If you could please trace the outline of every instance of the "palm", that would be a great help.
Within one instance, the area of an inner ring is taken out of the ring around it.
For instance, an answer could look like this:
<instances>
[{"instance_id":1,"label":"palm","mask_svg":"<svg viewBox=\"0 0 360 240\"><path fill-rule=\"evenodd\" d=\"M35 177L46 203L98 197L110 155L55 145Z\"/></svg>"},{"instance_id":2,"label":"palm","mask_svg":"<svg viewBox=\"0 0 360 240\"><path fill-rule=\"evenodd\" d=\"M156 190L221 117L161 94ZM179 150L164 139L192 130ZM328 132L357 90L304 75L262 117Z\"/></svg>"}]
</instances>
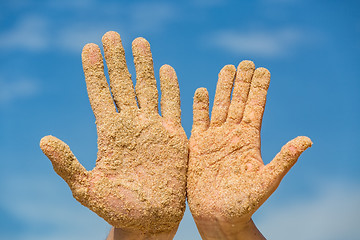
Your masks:
<instances>
[{"instance_id":1,"label":"palm","mask_svg":"<svg viewBox=\"0 0 360 240\"><path fill-rule=\"evenodd\" d=\"M89 208L96 212L104 218L116 214L115 219L110 223L114 225L125 224L132 228L139 229L146 227L151 228L155 225L160 228L165 228L176 219L181 219L184 206L185 192L184 185L185 181L186 155L186 137L182 129L166 129L163 124L163 119L158 115L151 116L139 110L135 113L128 113L124 114L116 113L107 120L105 126L98 127L99 134L99 150L97 164L90 174L89 201ZM171 147L177 146L183 149Z\"/></svg>"},{"instance_id":2,"label":"palm","mask_svg":"<svg viewBox=\"0 0 360 240\"><path fill-rule=\"evenodd\" d=\"M266 181L264 181L263 164L260 155L259 147L256 141L249 139L248 129L237 125L228 125L220 129L216 129L209 128L204 134L192 136L190 143L191 149L191 160L189 168L194 173L188 176L197 181L196 189L192 194L192 201L196 202L195 199L205 201L212 204L204 204L199 202L195 209L202 212L201 214L207 214L217 216L221 215L234 216L245 218L249 218L254 211L259 207L265 197L270 194L268 186L265 187ZM248 142L243 141L247 138ZM201 164L194 164L196 162ZM206 146L205 148L200 146Z\"/></svg>"},{"instance_id":3,"label":"palm","mask_svg":"<svg viewBox=\"0 0 360 240\"><path fill-rule=\"evenodd\" d=\"M67 145L54 137L48 136L41 140L41 148L52 162L55 170L69 185L75 198L114 226L129 231L136 231L154 233L171 231L178 226L185 208L185 197L187 150L187 139L180 122L180 108L178 84L174 70L168 65L161 67L160 74L162 96L161 103L163 116L158 115L157 104L157 92L152 63L152 59L149 46L145 39L136 39L133 43L134 58L137 75L136 95L140 107L138 108L129 73L126 68L125 59L119 35L113 32L108 32L103 39L106 59L108 64L111 90L118 112L116 110L103 71L102 57L99 48L94 44L90 44L84 47L83 54L83 63L89 97L96 119L98 138L98 154L96 166L92 171L87 171L79 164Z\"/></svg>"},{"instance_id":4,"label":"palm","mask_svg":"<svg viewBox=\"0 0 360 240\"><path fill-rule=\"evenodd\" d=\"M232 222L248 222L252 215L273 192L279 184L281 179L295 162L297 158L311 143L307 137L299 137L286 145L270 164L264 165L261 157L260 144L260 135L261 121L266 99L266 94L270 78L268 71L262 68L255 70L253 63L245 61L240 64L235 77L235 68L231 66L225 66L220 73L212 114L211 122L209 121L208 104L208 95L206 89L198 89L194 98L194 123L190 143L190 149L188 179L188 197L190 209L195 219L202 219ZM235 78L232 100L229 99Z\"/></svg>"}]
</instances>

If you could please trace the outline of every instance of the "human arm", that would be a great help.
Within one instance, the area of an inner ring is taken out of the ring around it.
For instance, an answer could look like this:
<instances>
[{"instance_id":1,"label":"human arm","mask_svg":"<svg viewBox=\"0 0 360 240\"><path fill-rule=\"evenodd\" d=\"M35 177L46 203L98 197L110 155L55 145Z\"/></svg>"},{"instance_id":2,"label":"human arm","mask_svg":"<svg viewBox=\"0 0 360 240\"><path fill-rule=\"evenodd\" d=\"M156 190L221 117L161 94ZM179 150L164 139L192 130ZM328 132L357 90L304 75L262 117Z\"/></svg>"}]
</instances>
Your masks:
<instances>
[{"instance_id":1,"label":"human arm","mask_svg":"<svg viewBox=\"0 0 360 240\"><path fill-rule=\"evenodd\" d=\"M285 175L296 162L301 153L311 146L311 140L306 137L298 137L285 144L281 150L269 164L264 165L261 155L260 133L263 113L265 107L267 90L270 82L270 72L264 68L255 69L255 65L250 61L242 61L236 70L232 65L225 66L220 72L210 122L209 111L209 97L206 89L200 88L195 93L193 111L193 126L189 144L189 159L187 189L189 206L202 238L207 240L211 239L256 240L264 238L253 223L251 216L266 200L276 189Z\"/></svg>"},{"instance_id":2,"label":"human arm","mask_svg":"<svg viewBox=\"0 0 360 240\"><path fill-rule=\"evenodd\" d=\"M160 235L165 239L172 239L182 218L185 209L186 187L186 172L188 155L187 138L181 125L180 112L180 96L176 74L173 68L168 65L162 66L160 70L161 102L162 117L158 111L158 93L154 74L152 57L149 44L144 38L138 38L134 40L132 45L137 79L135 89L135 94L130 74L126 65L125 56L120 37L116 32L108 32L103 37L103 42L105 57L109 72L110 84L110 90L104 72L104 67L101 53L99 47L94 44L88 44L83 48L82 59L87 89L91 106L95 115L98 137L98 151L96 165L93 170L88 171L80 164L71 151L68 145L53 136L45 136L40 143L41 149L51 161L56 172L67 182L74 196L79 202L93 211L114 227L116 235L121 235L123 239L142 239L158 239Z\"/></svg>"},{"instance_id":3,"label":"human arm","mask_svg":"<svg viewBox=\"0 0 360 240\"><path fill-rule=\"evenodd\" d=\"M153 234L149 234L129 232L122 230L124 229L112 227L106 239L107 240L166 240L173 239L177 229L173 229L172 231L168 232L164 232Z\"/></svg>"}]
</instances>

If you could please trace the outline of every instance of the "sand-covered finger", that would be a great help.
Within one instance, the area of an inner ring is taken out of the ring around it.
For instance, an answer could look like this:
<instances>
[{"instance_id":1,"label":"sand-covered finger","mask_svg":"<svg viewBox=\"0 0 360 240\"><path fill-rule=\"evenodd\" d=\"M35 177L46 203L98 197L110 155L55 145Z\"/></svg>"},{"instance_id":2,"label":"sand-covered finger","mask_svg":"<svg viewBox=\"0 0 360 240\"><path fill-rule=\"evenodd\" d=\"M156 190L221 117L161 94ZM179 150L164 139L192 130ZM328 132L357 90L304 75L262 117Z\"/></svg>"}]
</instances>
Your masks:
<instances>
[{"instance_id":1,"label":"sand-covered finger","mask_svg":"<svg viewBox=\"0 0 360 240\"><path fill-rule=\"evenodd\" d=\"M154 74L153 61L149 42L143 38L139 37L133 41L132 46L133 53L136 72L136 84L135 91L136 89L136 94L140 108L145 109L151 112L158 112L158 93L156 84L156 80Z\"/></svg>"},{"instance_id":2,"label":"sand-covered finger","mask_svg":"<svg viewBox=\"0 0 360 240\"><path fill-rule=\"evenodd\" d=\"M209 97L208 92L206 88L198 88L195 93L194 95L193 110L193 120L192 133L194 133L198 131L204 131L209 128L210 123L209 116Z\"/></svg>"},{"instance_id":3,"label":"sand-covered finger","mask_svg":"<svg viewBox=\"0 0 360 240\"><path fill-rule=\"evenodd\" d=\"M252 61L244 60L238 66L236 75L234 83L234 87L232 95L231 103L229 108L229 112L227 121L231 123L240 123L241 119L242 119L245 107L245 104L247 100L252 78L255 70L255 66Z\"/></svg>"},{"instance_id":4,"label":"sand-covered finger","mask_svg":"<svg viewBox=\"0 0 360 240\"><path fill-rule=\"evenodd\" d=\"M163 118L170 119L176 123L181 124L181 120L180 99L180 93L178 81L175 70L171 66L167 65L163 65L160 69L160 76L161 98L161 111Z\"/></svg>"},{"instance_id":5,"label":"sand-covered finger","mask_svg":"<svg viewBox=\"0 0 360 240\"><path fill-rule=\"evenodd\" d=\"M82 60L86 83L89 98L92 109L97 120L101 119L105 115L110 114L116 112L116 111L106 78L104 74L104 68L102 56L99 47L95 44L91 43L84 46L82 53Z\"/></svg>"},{"instance_id":6,"label":"sand-covered finger","mask_svg":"<svg viewBox=\"0 0 360 240\"><path fill-rule=\"evenodd\" d=\"M219 126L223 124L226 120L230 104L231 92L236 71L235 67L232 65L225 65L221 70L219 74L217 86L214 101L211 117L211 126Z\"/></svg>"},{"instance_id":7,"label":"sand-covered finger","mask_svg":"<svg viewBox=\"0 0 360 240\"><path fill-rule=\"evenodd\" d=\"M134 89L130 74L128 70L125 57L125 52L121 40L120 35L116 32L110 31L103 35L102 41L104 49L105 57L109 75L111 91L115 101L118 110L126 108L136 108L137 105L136 102Z\"/></svg>"},{"instance_id":8,"label":"sand-covered finger","mask_svg":"<svg viewBox=\"0 0 360 240\"><path fill-rule=\"evenodd\" d=\"M247 124L255 128L260 131L264 111L266 102L267 91L270 83L270 73L267 69L263 68L259 68L255 70L252 80L249 94L244 111L244 115L242 119L242 123Z\"/></svg>"}]
</instances>

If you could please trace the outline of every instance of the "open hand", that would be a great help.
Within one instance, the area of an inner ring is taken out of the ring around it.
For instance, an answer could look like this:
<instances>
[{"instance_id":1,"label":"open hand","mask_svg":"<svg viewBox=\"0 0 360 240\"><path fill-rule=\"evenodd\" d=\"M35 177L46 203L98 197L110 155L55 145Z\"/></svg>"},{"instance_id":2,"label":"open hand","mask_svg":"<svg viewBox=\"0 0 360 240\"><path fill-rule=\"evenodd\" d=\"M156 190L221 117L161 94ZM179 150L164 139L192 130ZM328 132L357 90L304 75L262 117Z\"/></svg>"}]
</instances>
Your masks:
<instances>
[{"instance_id":1,"label":"open hand","mask_svg":"<svg viewBox=\"0 0 360 240\"><path fill-rule=\"evenodd\" d=\"M251 216L275 190L284 176L295 163L302 152L312 145L308 137L298 137L287 143L269 164L264 165L261 157L260 144L260 132L267 92L270 81L270 72L264 68L255 69L254 64L250 61L244 61L239 64L237 71L233 65L227 65L220 71L211 118L209 121L209 102L207 90L202 87L195 92L193 111L194 118L192 132L189 145L190 152L189 159L187 187L188 199L190 208L203 239L248 239L239 237L243 228L251 223Z\"/></svg>"},{"instance_id":2,"label":"open hand","mask_svg":"<svg viewBox=\"0 0 360 240\"><path fill-rule=\"evenodd\" d=\"M187 139L180 122L180 95L176 74L173 68L167 65L162 66L160 70L161 100L161 117L158 112L158 93L153 68L153 62L149 44L144 38L138 38L134 40L132 45L137 78L135 95L131 78L126 65L125 56L120 37L116 32L108 32L103 37L103 42L105 57L109 71L111 94L105 77L102 57L99 47L94 44L87 44L84 48L82 54L82 60L90 103L96 119L98 138L98 152L96 166L93 170L87 171L77 160L66 144L53 136L46 136L41 140L40 145L42 150L52 162L54 169L68 184L74 196L79 202L93 211L117 228L130 232L141 232L145 234L164 232L175 232L185 209L186 187L186 173L188 153Z\"/></svg>"}]
</instances>

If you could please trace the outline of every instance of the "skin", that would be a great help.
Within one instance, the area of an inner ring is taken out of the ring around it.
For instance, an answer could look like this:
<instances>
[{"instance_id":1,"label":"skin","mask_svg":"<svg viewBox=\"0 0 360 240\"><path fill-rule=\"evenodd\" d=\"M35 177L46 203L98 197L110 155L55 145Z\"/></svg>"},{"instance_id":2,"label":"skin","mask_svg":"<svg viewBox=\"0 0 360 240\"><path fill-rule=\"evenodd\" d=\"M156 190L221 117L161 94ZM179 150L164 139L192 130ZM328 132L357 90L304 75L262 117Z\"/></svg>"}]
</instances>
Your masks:
<instances>
[{"instance_id":1,"label":"skin","mask_svg":"<svg viewBox=\"0 0 360 240\"><path fill-rule=\"evenodd\" d=\"M82 54L82 60L89 100L95 116L98 136L98 151L96 165L93 170L88 171L80 164L66 144L53 136L47 136L41 139L40 146L42 150L51 161L54 169L68 184L74 196L79 202L93 211L114 227L111 232L108 239L172 239L175 234L185 209L186 189L186 175L188 155L188 142L180 121L180 96L177 78L174 69L168 65L162 66L160 70L161 100L161 117L158 112L158 93L154 74L152 57L149 43L143 38L136 38L132 44L136 74L136 81L135 92L129 72L126 65L125 55L119 34L115 32L107 32L102 39L110 80L110 90L104 72L103 58L98 46L94 44L87 44L84 48Z\"/></svg>"},{"instance_id":2,"label":"skin","mask_svg":"<svg viewBox=\"0 0 360 240\"><path fill-rule=\"evenodd\" d=\"M188 201L190 209L202 238L207 240L212 239L216 240L229 239L236 240L265 239L257 229L251 219L253 214L276 189L285 175L296 162L301 153L311 146L312 142L308 137L298 137L287 143L269 164L264 165L261 155L260 131L266 100L266 96L270 81L270 72L264 68L255 69L255 65L250 61L242 61L237 69L232 65L225 66L220 72L210 122L209 113L209 99L207 90L203 88L197 89L194 96L193 115L193 126L189 146L189 158L187 187Z\"/></svg>"}]
</instances>

